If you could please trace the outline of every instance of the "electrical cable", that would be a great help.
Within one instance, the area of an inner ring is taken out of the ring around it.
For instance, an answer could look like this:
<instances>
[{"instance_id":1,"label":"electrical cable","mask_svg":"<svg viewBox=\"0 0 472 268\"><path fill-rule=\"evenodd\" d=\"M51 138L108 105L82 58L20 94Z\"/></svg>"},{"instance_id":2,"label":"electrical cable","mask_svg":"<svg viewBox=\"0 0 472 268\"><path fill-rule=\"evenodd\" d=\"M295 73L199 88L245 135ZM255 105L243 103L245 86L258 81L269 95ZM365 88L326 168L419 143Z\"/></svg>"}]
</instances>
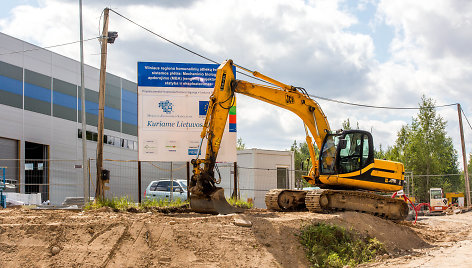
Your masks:
<instances>
[{"instance_id":1,"label":"electrical cable","mask_svg":"<svg viewBox=\"0 0 472 268\"><path fill-rule=\"evenodd\" d=\"M466 115L461 106L460 107L460 108L462 112L462 113L464 116L468 124L472 131L472 127Z\"/></svg>"},{"instance_id":2,"label":"electrical cable","mask_svg":"<svg viewBox=\"0 0 472 268\"><path fill-rule=\"evenodd\" d=\"M158 34L151 30L143 26L128 18L123 15L112 9L108 9L117 15L137 26L152 34L157 36L162 39L188 52L207 60L216 64L220 64L219 63L209 58L191 50L173 41L168 39L163 36Z\"/></svg>"},{"instance_id":3,"label":"electrical cable","mask_svg":"<svg viewBox=\"0 0 472 268\"><path fill-rule=\"evenodd\" d=\"M161 35L156 33L148 28L142 25L123 15L112 9L108 9L117 15L137 26L150 33L174 45L190 53L209 61L215 64L220 64L220 63L201 54L185 47ZM247 74L239 71L235 71L240 74L260 81L265 83L272 84L264 80ZM234 64L237 67L241 67L240 65Z\"/></svg>"},{"instance_id":4,"label":"electrical cable","mask_svg":"<svg viewBox=\"0 0 472 268\"><path fill-rule=\"evenodd\" d=\"M424 108L418 107L402 107L382 106L378 106L363 104L356 103L343 101L333 99L319 96L311 94L308 95L311 97L321 99L327 101L343 104L348 105L361 107L370 108L384 109L399 110L417 110L422 109ZM451 103L449 104L439 105L424 107L425 108L439 108L457 105L457 103Z\"/></svg>"},{"instance_id":5,"label":"electrical cable","mask_svg":"<svg viewBox=\"0 0 472 268\"><path fill-rule=\"evenodd\" d=\"M417 107L402 107L380 106L362 104L344 101L319 96L311 94L308 94L306 90L301 91L302 88L296 87L300 91L310 97L332 102L348 105L361 107L368 108L385 109L398 110L418 110L423 108ZM126 20L150 33L178 47L188 52L211 62L216 64L220 63L192 50L185 47L161 35L156 33L148 28L138 23L127 17L112 9L109 10ZM237 73L241 74L259 81L278 87L278 86L257 77L251 76L245 73L237 71ZM452 104L439 105L428 107L431 108L440 108L455 105L458 103L450 103ZM249 69L234 63L234 66L238 67L245 70L245 71L255 73Z\"/></svg>"},{"instance_id":6,"label":"electrical cable","mask_svg":"<svg viewBox=\"0 0 472 268\"><path fill-rule=\"evenodd\" d=\"M54 45L42 47L39 47L25 50L8 52L4 53L0 53L0 56L14 54L27 52L39 50L43 49L43 50L57 47L69 45L77 43L80 43L80 39L79 41L76 41L65 43ZM84 42L89 41L96 39L98 39L101 37L94 37L90 38L83 40Z\"/></svg>"}]
</instances>

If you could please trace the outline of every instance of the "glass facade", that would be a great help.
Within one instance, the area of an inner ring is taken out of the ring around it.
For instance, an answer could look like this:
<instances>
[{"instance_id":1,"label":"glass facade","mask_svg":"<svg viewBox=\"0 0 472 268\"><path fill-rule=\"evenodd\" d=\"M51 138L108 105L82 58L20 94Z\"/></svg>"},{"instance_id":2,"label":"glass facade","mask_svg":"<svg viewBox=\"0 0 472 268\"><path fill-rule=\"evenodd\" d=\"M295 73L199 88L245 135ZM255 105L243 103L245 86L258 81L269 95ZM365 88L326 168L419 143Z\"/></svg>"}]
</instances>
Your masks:
<instances>
[{"instance_id":1,"label":"glass facade","mask_svg":"<svg viewBox=\"0 0 472 268\"><path fill-rule=\"evenodd\" d=\"M4 62L0 61L0 104L6 105L68 120L75 122L81 123L81 109L80 86L63 81L54 77L48 76ZM107 74L104 119L104 127L106 129L130 135L137 136L137 84L132 82L111 74ZM86 88L86 112L87 124L93 126L97 126L98 122L98 92Z\"/></svg>"}]
</instances>

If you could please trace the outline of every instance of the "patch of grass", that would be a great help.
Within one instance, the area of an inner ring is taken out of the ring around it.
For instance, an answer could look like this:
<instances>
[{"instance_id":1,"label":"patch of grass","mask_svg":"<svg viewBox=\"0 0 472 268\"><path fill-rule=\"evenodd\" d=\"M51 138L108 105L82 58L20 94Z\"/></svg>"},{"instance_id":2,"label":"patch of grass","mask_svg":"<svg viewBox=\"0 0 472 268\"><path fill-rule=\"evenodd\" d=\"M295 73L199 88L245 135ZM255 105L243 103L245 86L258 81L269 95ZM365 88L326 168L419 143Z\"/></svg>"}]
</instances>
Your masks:
<instances>
[{"instance_id":1,"label":"patch of grass","mask_svg":"<svg viewBox=\"0 0 472 268\"><path fill-rule=\"evenodd\" d=\"M183 201L180 199L173 200L172 202L167 199L144 199L139 206L139 208L143 209L150 208L155 208L174 207L180 207L184 205L188 204L188 201Z\"/></svg>"},{"instance_id":2,"label":"patch of grass","mask_svg":"<svg viewBox=\"0 0 472 268\"><path fill-rule=\"evenodd\" d=\"M342 267L348 265L352 267L362 263L372 261L378 255L386 253L383 244L376 239L365 236L356 235L352 231L348 231L344 228L339 226L321 223L304 226L298 235L300 242L305 248L306 254L313 267Z\"/></svg>"},{"instance_id":3,"label":"patch of grass","mask_svg":"<svg viewBox=\"0 0 472 268\"><path fill-rule=\"evenodd\" d=\"M94 201L87 204L84 208L86 210L91 210L98 209L104 207L109 207L115 210L124 211L131 209L138 209L161 208L168 208L179 207L189 203L186 201L182 201L179 199L173 200L171 203L169 200L159 199L145 199L139 204L136 203L127 196L123 196L121 197L116 197L109 199L97 199Z\"/></svg>"},{"instance_id":4,"label":"patch of grass","mask_svg":"<svg viewBox=\"0 0 472 268\"><path fill-rule=\"evenodd\" d=\"M102 207L109 207L115 210L119 210L124 211L130 208L137 208L137 205L127 196L123 196L121 197L115 197L111 199L105 198L107 199L97 199L92 202L88 203L84 208L85 210L89 210L98 209Z\"/></svg>"},{"instance_id":5,"label":"patch of grass","mask_svg":"<svg viewBox=\"0 0 472 268\"><path fill-rule=\"evenodd\" d=\"M248 209L252 208L254 205L253 203L241 200L241 199L230 198L226 201L231 205L237 207Z\"/></svg>"}]
</instances>

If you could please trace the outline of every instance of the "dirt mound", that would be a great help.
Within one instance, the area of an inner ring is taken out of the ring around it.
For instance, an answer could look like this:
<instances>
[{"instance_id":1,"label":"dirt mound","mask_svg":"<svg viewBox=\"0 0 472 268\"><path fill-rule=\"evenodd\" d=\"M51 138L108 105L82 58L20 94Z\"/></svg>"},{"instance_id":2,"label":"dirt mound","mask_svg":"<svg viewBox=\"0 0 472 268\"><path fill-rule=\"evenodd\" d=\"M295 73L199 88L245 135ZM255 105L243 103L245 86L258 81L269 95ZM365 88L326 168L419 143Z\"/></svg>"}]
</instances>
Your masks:
<instances>
[{"instance_id":1,"label":"dirt mound","mask_svg":"<svg viewBox=\"0 0 472 268\"><path fill-rule=\"evenodd\" d=\"M347 228L351 228L355 230L359 233L375 237L385 245L390 253L401 251L430 247L430 244L428 243L410 228L414 225L406 221L397 223L374 216L355 212L346 212L339 215L333 223Z\"/></svg>"},{"instance_id":2,"label":"dirt mound","mask_svg":"<svg viewBox=\"0 0 472 268\"><path fill-rule=\"evenodd\" d=\"M214 216L191 213L136 213L107 211L91 212L16 210L0 210L0 267L36 266L51 267L75 266L80 267L308 267L304 251L296 236L303 225L318 222L334 223L377 238L386 244L388 251L404 250L429 246L408 226L392 222L369 215L352 212L333 214L318 214L303 212L280 213L254 210L238 215ZM236 217L252 223L250 227L235 226Z\"/></svg>"}]
</instances>

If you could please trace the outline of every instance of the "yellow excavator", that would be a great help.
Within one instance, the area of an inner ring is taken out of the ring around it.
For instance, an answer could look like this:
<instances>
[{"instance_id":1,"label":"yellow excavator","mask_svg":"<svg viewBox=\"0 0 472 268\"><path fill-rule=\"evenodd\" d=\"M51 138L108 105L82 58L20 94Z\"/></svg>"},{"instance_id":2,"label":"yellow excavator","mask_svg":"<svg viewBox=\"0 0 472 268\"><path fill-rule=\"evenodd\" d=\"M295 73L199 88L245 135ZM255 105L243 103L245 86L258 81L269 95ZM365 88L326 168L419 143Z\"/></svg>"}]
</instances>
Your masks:
<instances>
[{"instance_id":1,"label":"yellow excavator","mask_svg":"<svg viewBox=\"0 0 472 268\"><path fill-rule=\"evenodd\" d=\"M332 210L347 210L364 212L395 220L404 220L408 214L408 205L402 200L388 197L385 193L398 191L403 188L404 176L404 168L403 163L374 159L372 135L368 132L360 130L331 131L326 117L317 102L310 98L305 89L284 84L262 74L237 66L237 67L272 85L263 85L235 79L233 62L229 60L221 64L217 70L214 92L211 96L201 136L202 140L207 139L206 155L204 159L192 159L193 173L189 187L191 194L190 205L193 211L206 213L223 214L238 212L238 209L229 205L224 196L224 190L217 186L218 181L214 172L218 153L230 109L235 104L235 93L246 95L291 111L301 118L305 126L306 140L310 154L312 167L308 175L303 177L309 184L321 188L312 190L274 189L265 194L265 202L268 209L279 211L308 210L312 212L324 212ZM320 151L318 160L315 157L315 151L310 133Z\"/></svg>"}]
</instances>

